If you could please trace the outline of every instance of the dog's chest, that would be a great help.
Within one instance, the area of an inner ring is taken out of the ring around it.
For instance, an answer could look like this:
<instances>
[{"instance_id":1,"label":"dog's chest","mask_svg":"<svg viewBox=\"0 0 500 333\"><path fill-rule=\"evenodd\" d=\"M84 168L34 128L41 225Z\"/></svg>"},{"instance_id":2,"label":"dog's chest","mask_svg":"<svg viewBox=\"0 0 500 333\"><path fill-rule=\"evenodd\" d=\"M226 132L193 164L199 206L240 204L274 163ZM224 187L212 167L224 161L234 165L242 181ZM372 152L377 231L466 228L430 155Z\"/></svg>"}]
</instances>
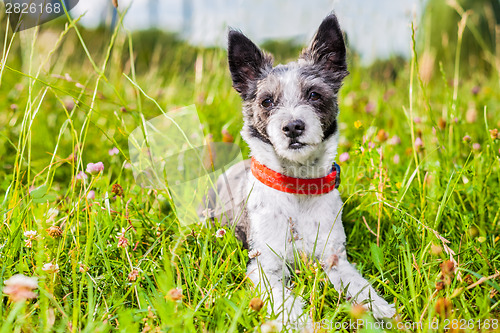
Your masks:
<instances>
[{"instance_id":1,"label":"dog's chest","mask_svg":"<svg viewBox=\"0 0 500 333\"><path fill-rule=\"evenodd\" d=\"M311 255L319 257L326 247L334 249L342 248L345 241L345 235L341 221L342 202L338 190L321 195L294 195L275 190L261 183L249 174L250 193L247 204L251 227L250 247L261 251L271 247L275 253L293 259L293 248Z\"/></svg>"}]
</instances>

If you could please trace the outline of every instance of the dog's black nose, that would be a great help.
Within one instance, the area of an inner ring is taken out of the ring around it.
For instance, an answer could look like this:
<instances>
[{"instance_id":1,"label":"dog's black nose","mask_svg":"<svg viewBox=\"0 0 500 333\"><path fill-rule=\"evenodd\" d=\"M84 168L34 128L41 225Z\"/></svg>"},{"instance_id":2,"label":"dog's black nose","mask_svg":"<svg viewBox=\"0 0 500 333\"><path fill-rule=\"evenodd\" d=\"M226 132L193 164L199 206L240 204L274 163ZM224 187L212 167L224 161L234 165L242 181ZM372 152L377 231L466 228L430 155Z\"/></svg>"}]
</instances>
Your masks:
<instances>
[{"instance_id":1,"label":"dog's black nose","mask_svg":"<svg viewBox=\"0 0 500 333\"><path fill-rule=\"evenodd\" d=\"M283 126L283 128L282 129L285 135L290 138L296 138L302 135L302 134L305 129L305 123L301 120L294 120Z\"/></svg>"}]
</instances>

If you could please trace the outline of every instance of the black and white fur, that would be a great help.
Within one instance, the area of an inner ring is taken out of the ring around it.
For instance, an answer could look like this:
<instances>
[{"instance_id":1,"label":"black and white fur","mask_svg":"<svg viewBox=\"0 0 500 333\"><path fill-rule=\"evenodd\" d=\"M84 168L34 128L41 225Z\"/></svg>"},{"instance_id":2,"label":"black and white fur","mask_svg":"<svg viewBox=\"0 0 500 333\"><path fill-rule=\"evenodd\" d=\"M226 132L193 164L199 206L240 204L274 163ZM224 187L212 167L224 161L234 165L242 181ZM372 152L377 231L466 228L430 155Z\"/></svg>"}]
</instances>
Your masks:
<instances>
[{"instance_id":1,"label":"black and white fur","mask_svg":"<svg viewBox=\"0 0 500 333\"><path fill-rule=\"evenodd\" d=\"M244 122L242 136L250 147L252 156L270 169L288 176L300 178L316 178L325 176L330 172L337 153L338 137L337 117L339 112L337 98L344 77L348 75L344 39L335 15L330 14L321 24L310 46L304 50L297 61L274 67L271 56L267 55L239 31L230 30L228 40L228 60L234 87L242 97ZM284 193L271 188L256 180L250 171L242 165L236 165L222 177L229 187L229 195L239 197L237 201L244 202L242 214L234 214L229 222L236 222L237 234L249 248L252 254L261 253L249 262L248 275L258 289L270 302L269 312L274 312L286 326L309 321L303 311L303 301L286 287L286 280L291 276L284 262L293 266L294 253L301 252L318 259L336 290L344 292L347 297L358 303L366 303L376 318L392 317L395 313L394 306L387 303L348 261L345 248L346 237L341 219L342 202L338 189L322 195L301 195ZM218 188L223 197L225 191L220 178Z\"/></svg>"}]
</instances>

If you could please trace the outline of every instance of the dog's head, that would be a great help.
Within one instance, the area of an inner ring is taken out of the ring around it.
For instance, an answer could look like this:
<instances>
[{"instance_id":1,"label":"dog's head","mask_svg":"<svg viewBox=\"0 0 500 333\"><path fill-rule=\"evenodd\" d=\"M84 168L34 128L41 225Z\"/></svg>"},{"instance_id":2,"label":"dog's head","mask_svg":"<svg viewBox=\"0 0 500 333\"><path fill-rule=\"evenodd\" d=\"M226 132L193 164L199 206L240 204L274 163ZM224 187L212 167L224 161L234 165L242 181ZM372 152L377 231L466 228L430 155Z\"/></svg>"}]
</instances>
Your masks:
<instances>
[{"instance_id":1,"label":"dog's head","mask_svg":"<svg viewBox=\"0 0 500 333\"><path fill-rule=\"evenodd\" d=\"M297 61L273 67L272 57L263 52L250 40L239 31L230 30L228 41L228 57L233 86L243 99L244 126L242 132L243 138L249 143L253 156L260 151L275 154L277 160L304 164L309 162L326 143L331 138L336 136L338 108L337 103L337 95L344 77L348 74L346 60L346 50L342 33L335 15L330 14L321 24L310 46L304 50Z\"/></svg>"}]
</instances>

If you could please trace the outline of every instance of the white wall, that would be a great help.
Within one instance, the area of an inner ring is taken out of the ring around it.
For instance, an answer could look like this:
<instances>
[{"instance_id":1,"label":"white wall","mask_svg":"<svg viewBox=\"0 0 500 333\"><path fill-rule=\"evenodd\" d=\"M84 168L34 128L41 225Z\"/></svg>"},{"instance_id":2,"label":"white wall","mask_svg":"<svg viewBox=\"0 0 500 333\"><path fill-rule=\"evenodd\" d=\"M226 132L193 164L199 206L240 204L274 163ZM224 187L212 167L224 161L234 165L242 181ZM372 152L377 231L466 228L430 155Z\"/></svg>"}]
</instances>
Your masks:
<instances>
[{"instance_id":1,"label":"white wall","mask_svg":"<svg viewBox=\"0 0 500 333\"><path fill-rule=\"evenodd\" d=\"M209 46L217 45L225 48L226 42L227 25L238 28L258 43L268 39L294 39L301 43L306 43L312 36L322 20L330 11L335 10L342 27L348 34L350 43L362 56L364 62L369 63L376 58L385 58L393 54L409 55L411 42L410 22L423 6L423 0L119 0L119 6L122 10L130 6L124 24L129 29L146 29L155 24L163 29L179 32L193 44ZM95 0L81 0L72 13L76 16L87 11L81 23L88 26L95 26L112 12L111 1ZM158 1L158 13L149 10L149 4L153 1Z\"/></svg>"}]
</instances>

